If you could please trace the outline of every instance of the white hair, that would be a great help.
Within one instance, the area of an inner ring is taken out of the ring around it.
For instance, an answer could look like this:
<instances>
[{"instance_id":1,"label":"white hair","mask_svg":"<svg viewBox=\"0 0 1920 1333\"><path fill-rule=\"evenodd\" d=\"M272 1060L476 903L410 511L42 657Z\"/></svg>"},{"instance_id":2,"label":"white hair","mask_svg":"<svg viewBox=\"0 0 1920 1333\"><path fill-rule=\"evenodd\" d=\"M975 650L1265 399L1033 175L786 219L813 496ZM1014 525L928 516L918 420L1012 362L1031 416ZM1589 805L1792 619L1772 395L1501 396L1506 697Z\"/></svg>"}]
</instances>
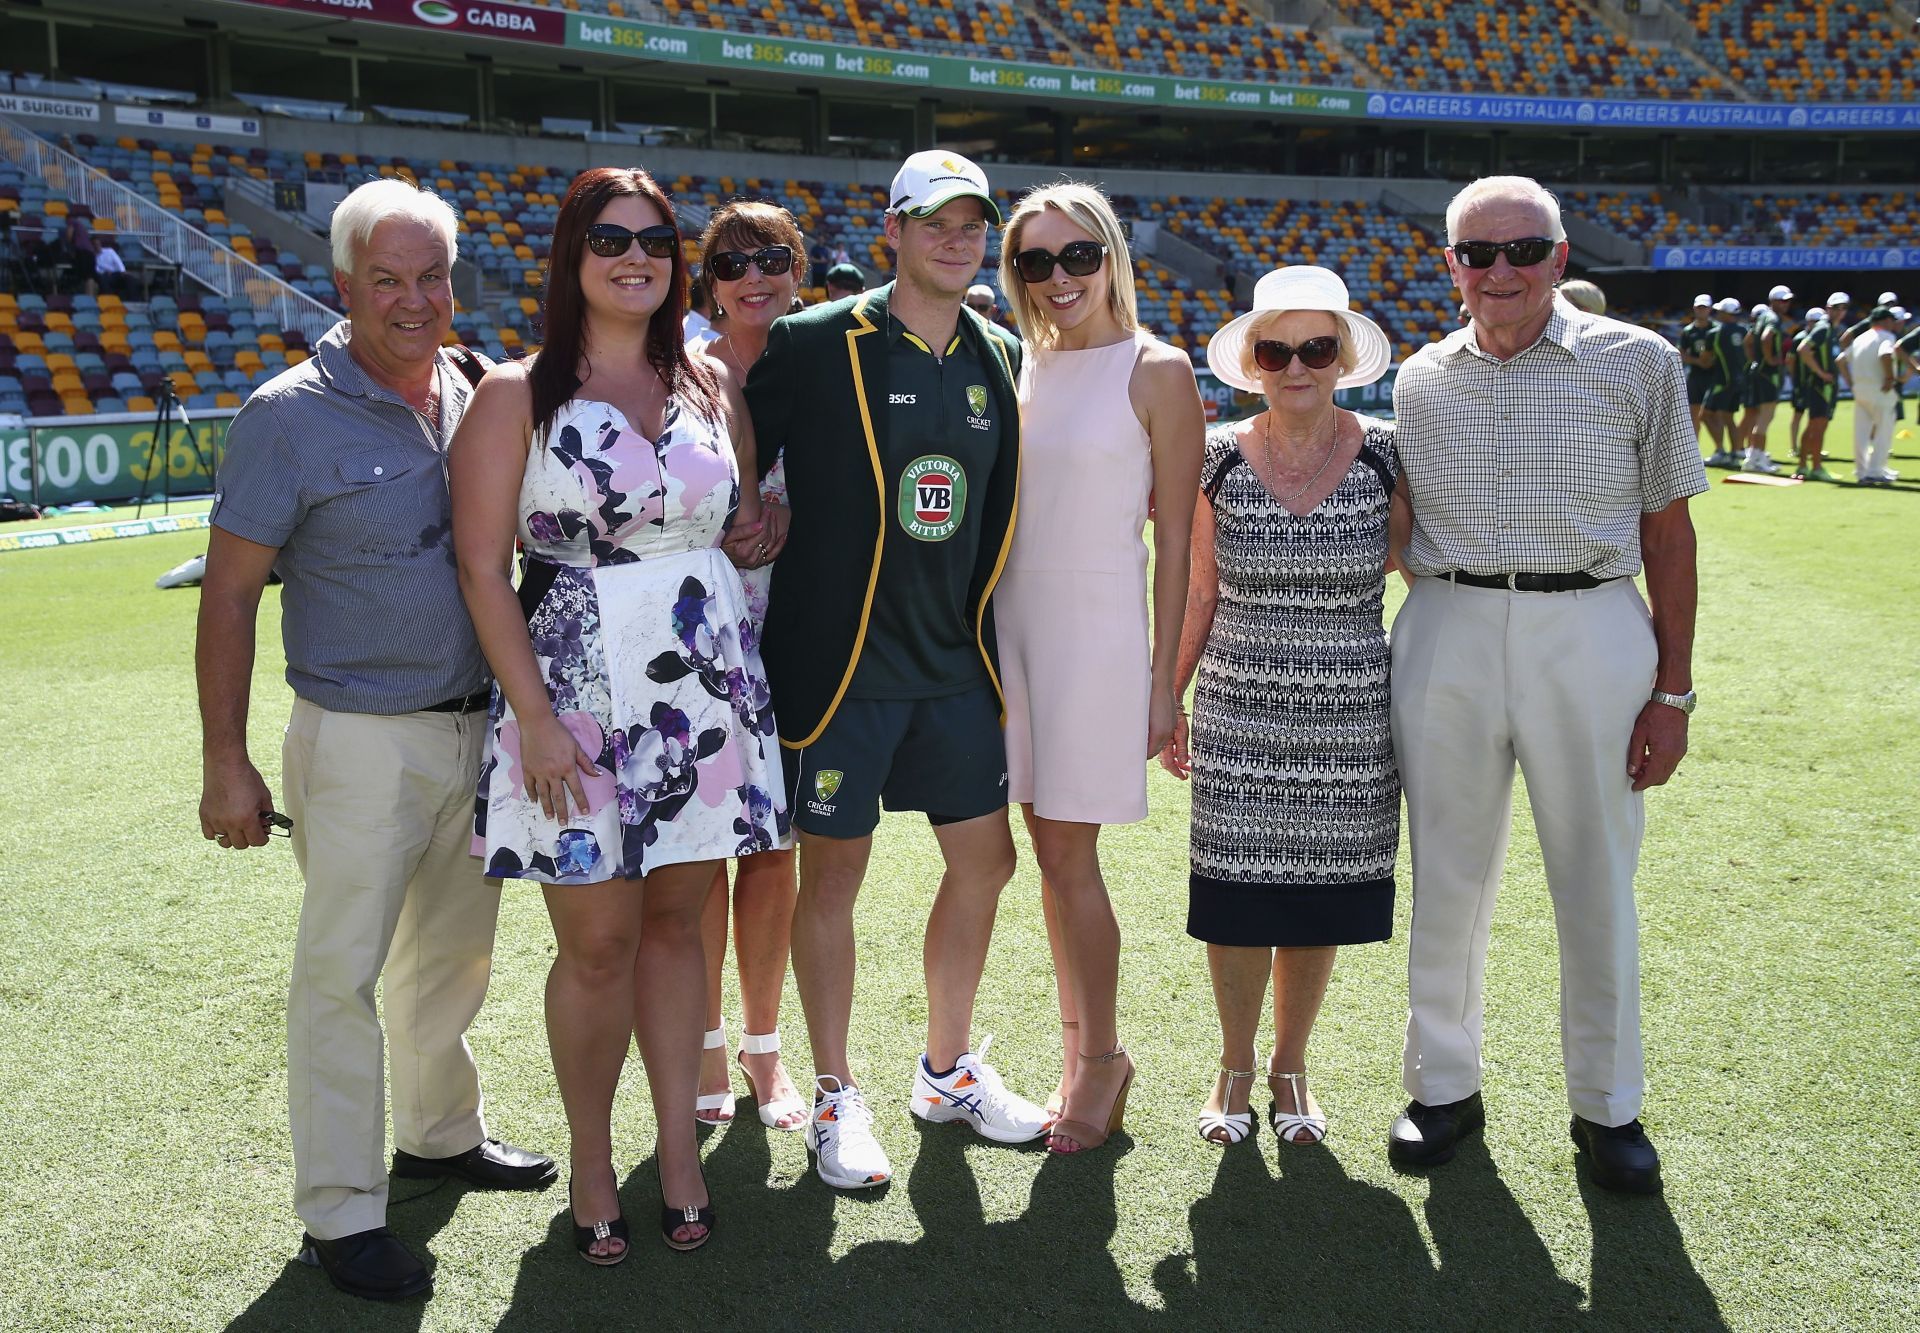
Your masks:
<instances>
[{"instance_id":1,"label":"white hair","mask_svg":"<svg viewBox=\"0 0 1920 1333\"><path fill-rule=\"evenodd\" d=\"M391 218L405 218L431 226L445 241L449 266L457 259L456 242L460 217L445 199L396 177L367 182L351 191L334 209L329 228L332 261L335 271L351 274L358 257L379 224Z\"/></svg>"},{"instance_id":2,"label":"white hair","mask_svg":"<svg viewBox=\"0 0 1920 1333\"><path fill-rule=\"evenodd\" d=\"M1544 210L1549 222L1549 237L1556 242L1566 241L1558 198L1532 178L1508 175L1480 178L1461 189L1451 201L1446 211L1446 228L1448 244L1452 244L1462 239L1459 228L1463 217L1469 208L1485 200L1496 198L1520 199L1536 204Z\"/></svg>"}]
</instances>

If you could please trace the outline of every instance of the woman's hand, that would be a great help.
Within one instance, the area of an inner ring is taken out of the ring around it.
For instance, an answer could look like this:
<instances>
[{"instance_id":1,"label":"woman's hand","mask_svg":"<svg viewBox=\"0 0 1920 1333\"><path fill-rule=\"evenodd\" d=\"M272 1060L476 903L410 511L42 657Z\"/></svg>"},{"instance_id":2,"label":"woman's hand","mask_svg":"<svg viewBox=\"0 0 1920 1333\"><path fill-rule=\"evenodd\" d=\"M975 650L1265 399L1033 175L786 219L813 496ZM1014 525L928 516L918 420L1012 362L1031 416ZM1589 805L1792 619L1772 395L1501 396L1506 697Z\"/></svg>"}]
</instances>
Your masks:
<instances>
[{"instance_id":1,"label":"woman's hand","mask_svg":"<svg viewBox=\"0 0 1920 1333\"><path fill-rule=\"evenodd\" d=\"M762 509L762 530L760 542L764 557L760 563L770 563L779 557L784 547L790 529L791 511L787 505L763 500Z\"/></svg>"},{"instance_id":2,"label":"woman's hand","mask_svg":"<svg viewBox=\"0 0 1920 1333\"><path fill-rule=\"evenodd\" d=\"M762 561L759 547L765 541L762 523L758 518L749 523L736 520L721 543L721 548L727 557L736 567L746 569L756 568Z\"/></svg>"},{"instance_id":3,"label":"woman's hand","mask_svg":"<svg viewBox=\"0 0 1920 1333\"><path fill-rule=\"evenodd\" d=\"M1189 744L1188 719L1184 711L1175 711L1170 737L1159 752L1160 763L1165 770L1180 780L1185 781L1191 777L1192 765Z\"/></svg>"},{"instance_id":4,"label":"woman's hand","mask_svg":"<svg viewBox=\"0 0 1920 1333\"><path fill-rule=\"evenodd\" d=\"M538 803L545 814L562 824L570 820L569 794L573 809L584 815L589 807L580 774L597 774L600 770L569 729L550 713L542 719L529 723L523 720L520 729L521 764L527 796Z\"/></svg>"},{"instance_id":5,"label":"woman's hand","mask_svg":"<svg viewBox=\"0 0 1920 1333\"><path fill-rule=\"evenodd\" d=\"M1146 758L1150 761L1167 747L1173 737L1176 719L1179 710L1170 688L1156 686L1150 692L1148 750Z\"/></svg>"}]
</instances>

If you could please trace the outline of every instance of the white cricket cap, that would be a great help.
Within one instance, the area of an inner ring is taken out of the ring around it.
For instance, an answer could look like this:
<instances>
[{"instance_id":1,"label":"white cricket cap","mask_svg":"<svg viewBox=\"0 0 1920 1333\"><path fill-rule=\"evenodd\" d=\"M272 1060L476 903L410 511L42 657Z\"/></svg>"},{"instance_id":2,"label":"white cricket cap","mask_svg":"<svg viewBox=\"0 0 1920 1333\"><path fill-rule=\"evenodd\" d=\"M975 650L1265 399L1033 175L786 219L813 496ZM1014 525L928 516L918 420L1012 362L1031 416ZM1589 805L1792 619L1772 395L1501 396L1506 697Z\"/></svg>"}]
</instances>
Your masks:
<instances>
[{"instance_id":1,"label":"white cricket cap","mask_svg":"<svg viewBox=\"0 0 1920 1333\"><path fill-rule=\"evenodd\" d=\"M1825 304L1829 307L1838 306L1849 306L1853 303L1849 294L1843 291L1836 291L1829 296Z\"/></svg>"},{"instance_id":2,"label":"white cricket cap","mask_svg":"<svg viewBox=\"0 0 1920 1333\"><path fill-rule=\"evenodd\" d=\"M1829 321L1830 317L1824 307L1811 307L1806 314L1806 322L1812 323Z\"/></svg>"},{"instance_id":3,"label":"white cricket cap","mask_svg":"<svg viewBox=\"0 0 1920 1333\"><path fill-rule=\"evenodd\" d=\"M1743 308L1737 297L1730 296L1720 300L1713 308L1724 313L1738 314L1743 312Z\"/></svg>"},{"instance_id":4,"label":"white cricket cap","mask_svg":"<svg viewBox=\"0 0 1920 1333\"><path fill-rule=\"evenodd\" d=\"M1697 309L1703 307L1712 308L1714 304L1713 298L1708 294L1700 294L1693 299L1693 307Z\"/></svg>"},{"instance_id":5,"label":"white cricket cap","mask_svg":"<svg viewBox=\"0 0 1920 1333\"><path fill-rule=\"evenodd\" d=\"M1768 301L1790 301L1794 299L1794 293L1790 287L1782 284L1773 287L1768 294Z\"/></svg>"},{"instance_id":6,"label":"white cricket cap","mask_svg":"<svg viewBox=\"0 0 1920 1333\"><path fill-rule=\"evenodd\" d=\"M1766 303L1756 303L1748 312L1751 317L1757 318L1764 313L1768 312L1770 308Z\"/></svg>"},{"instance_id":7,"label":"white cricket cap","mask_svg":"<svg viewBox=\"0 0 1920 1333\"><path fill-rule=\"evenodd\" d=\"M1883 291L1876 300L1877 305L1892 307L1898 303L1898 299L1897 294L1891 291Z\"/></svg>"},{"instance_id":8,"label":"white cricket cap","mask_svg":"<svg viewBox=\"0 0 1920 1333\"><path fill-rule=\"evenodd\" d=\"M1002 220L999 210L992 198L984 172L970 160L958 154L935 149L915 153L907 158L894 177L889 192L888 212L925 218L956 198L975 197L981 200L988 217L997 224Z\"/></svg>"}]
</instances>

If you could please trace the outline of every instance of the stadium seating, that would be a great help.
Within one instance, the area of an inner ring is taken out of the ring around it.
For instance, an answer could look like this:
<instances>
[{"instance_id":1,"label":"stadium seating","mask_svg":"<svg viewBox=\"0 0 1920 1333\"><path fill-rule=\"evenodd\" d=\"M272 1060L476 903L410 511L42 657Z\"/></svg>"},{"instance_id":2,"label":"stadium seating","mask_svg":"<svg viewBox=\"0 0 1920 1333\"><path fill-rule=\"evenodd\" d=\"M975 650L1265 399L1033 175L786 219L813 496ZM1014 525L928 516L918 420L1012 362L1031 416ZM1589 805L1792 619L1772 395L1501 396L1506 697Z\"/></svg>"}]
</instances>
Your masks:
<instances>
[{"instance_id":1,"label":"stadium seating","mask_svg":"<svg viewBox=\"0 0 1920 1333\"><path fill-rule=\"evenodd\" d=\"M1351 71L1340 48L1304 28L1275 25L1231 0L1039 0L1052 23L1101 62L1129 71L1236 80L1273 80L1325 84L1351 83Z\"/></svg>"},{"instance_id":2,"label":"stadium seating","mask_svg":"<svg viewBox=\"0 0 1920 1333\"><path fill-rule=\"evenodd\" d=\"M1804 0L1698 0L1691 7L1691 20L1703 43L1702 51L1753 96L1766 100L1911 100L1920 95L1920 42L1910 18L1902 21L1887 4L1858 0L1809 3Z\"/></svg>"},{"instance_id":3,"label":"stadium seating","mask_svg":"<svg viewBox=\"0 0 1920 1333\"><path fill-rule=\"evenodd\" d=\"M1060 64L1084 63L1078 54L1028 14L1001 0L760 0L658 0L668 21L719 30L854 44L906 53L920 52ZM612 7L619 0L599 0Z\"/></svg>"},{"instance_id":4,"label":"stadium seating","mask_svg":"<svg viewBox=\"0 0 1920 1333\"><path fill-rule=\"evenodd\" d=\"M1396 361L1452 327L1455 308L1452 285L1441 254L1441 242L1418 225L1379 206L1351 202L1232 199L1192 199L1176 197L1116 200L1123 209L1159 221L1169 230L1223 260L1232 272L1252 278L1282 263L1317 263L1338 271L1346 281L1354 306L1380 323L1394 343ZM1205 334L1222 321L1201 292L1175 305L1176 319L1167 326L1195 350L1204 347Z\"/></svg>"},{"instance_id":5,"label":"stadium seating","mask_svg":"<svg viewBox=\"0 0 1920 1333\"><path fill-rule=\"evenodd\" d=\"M1728 225L1703 224L1668 209L1659 192L1595 193L1572 190L1562 200L1567 211L1644 244L1737 245L1848 247L1910 246L1920 242L1920 227L1913 210L1920 205L1920 196L1907 192L1782 192L1746 197L1740 217Z\"/></svg>"},{"instance_id":6,"label":"stadium seating","mask_svg":"<svg viewBox=\"0 0 1920 1333\"><path fill-rule=\"evenodd\" d=\"M1689 99L1726 97L1732 91L1724 78L1686 55L1629 42L1577 0L1541 0L1525 6L1455 0L1344 0L1349 18L1374 30L1374 37L1354 36L1345 40L1355 62L1368 68L1381 83L1394 87L1558 96Z\"/></svg>"}]
</instances>

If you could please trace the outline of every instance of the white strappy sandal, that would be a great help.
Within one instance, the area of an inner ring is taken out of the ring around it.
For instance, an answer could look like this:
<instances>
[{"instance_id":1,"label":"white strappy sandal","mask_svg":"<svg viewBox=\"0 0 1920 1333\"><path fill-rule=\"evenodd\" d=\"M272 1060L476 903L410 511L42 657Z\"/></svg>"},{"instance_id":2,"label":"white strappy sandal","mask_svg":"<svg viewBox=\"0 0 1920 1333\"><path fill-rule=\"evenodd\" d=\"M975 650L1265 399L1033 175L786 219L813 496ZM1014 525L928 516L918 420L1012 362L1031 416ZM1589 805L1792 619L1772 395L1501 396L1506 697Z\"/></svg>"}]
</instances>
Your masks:
<instances>
[{"instance_id":1,"label":"white strappy sandal","mask_svg":"<svg viewBox=\"0 0 1920 1333\"><path fill-rule=\"evenodd\" d=\"M701 1125L714 1127L728 1123L733 1117L734 1094L729 1082L729 1088L723 1092L699 1095L695 1099L694 1108L696 1122ZM704 1033L702 1050L724 1049L726 1045L726 1030L724 1020L719 1026ZM702 1113L725 1112L720 1115L711 1117Z\"/></svg>"},{"instance_id":2,"label":"white strappy sandal","mask_svg":"<svg viewBox=\"0 0 1920 1333\"><path fill-rule=\"evenodd\" d=\"M737 1056L757 1105L758 1118L767 1128L787 1132L799 1132L807 1128L808 1108L796 1097L784 1097L768 1102L760 1102L757 1086L744 1063L744 1056L752 1055L777 1054L781 1048L780 1032L776 1029L768 1034L743 1033L741 1049ZM791 1123L780 1123L790 1119Z\"/></svg>"},{"instance_id":3,"label":"white strappy sandal","mask_svg":"<svg viewBox=\"0 0 1920 1333\"><path fill-rule=\"evenodd\" d=\"M1242 1142L1254 1133L1255 1122L1252 1110L1236 1113L1223 1111L1203 1110L1197 1118L1197 1133L1203 1140L1215 1146L1226 1147ZM1235 1081L1241 1079L1252 1080L1256 1075L1254 1070L1240 1071L1228 1069L1223 1065L1221 1071L1226 1076L1226 1086L1221 1097L1222 1108L1230 1104ZM1225 1131L1225 1137L1217 1137L1220 1131Z\"/></svg>"},{"instance_id":4,"label":"white strappy sandal","mask_svg":"<svg viewBox=\"0 0 1920 1333\"><path fill-rule=\"evenodd\" d=\"M1307 1114L1298 1084L1306 1076L1304 1072L1283 1072L1269 1070L1267 1076L1274 1099L1270 1114L1270 1124L1282 1142L1299 1146L1310 1146L1322 1142L1328 1133L1328 1123L1325 1114ZM1286 1079L1291 1092L1294 1109L1292 1113L1281 1111L1278 1092L1274 1080ZM1294 1136L1303 1131L1310 1137L1298 1138Z\"/></svg>"}]
</instances>

